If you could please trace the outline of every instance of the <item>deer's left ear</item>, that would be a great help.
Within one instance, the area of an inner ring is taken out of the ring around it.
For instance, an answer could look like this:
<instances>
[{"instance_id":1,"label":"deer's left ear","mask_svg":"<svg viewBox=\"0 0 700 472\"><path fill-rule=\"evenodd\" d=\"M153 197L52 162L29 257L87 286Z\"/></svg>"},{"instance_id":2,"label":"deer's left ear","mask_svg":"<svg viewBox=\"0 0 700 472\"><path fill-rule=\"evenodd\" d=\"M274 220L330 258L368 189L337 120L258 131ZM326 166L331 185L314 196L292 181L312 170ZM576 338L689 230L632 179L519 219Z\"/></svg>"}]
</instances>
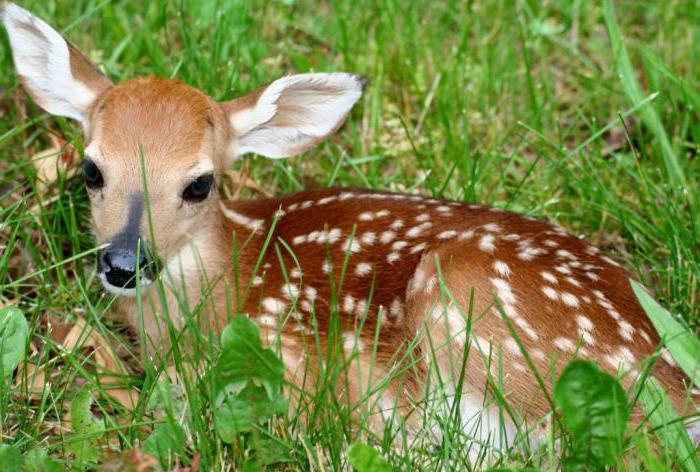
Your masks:
<instances>
[{"instance_id":1,"label":"deer's left ear","mask_svg":"<svg viewBox=\"0 0 700 472\"><path fill-rule=\"evenodd\" d=\"M7 31L17 72L25 88L36 102L45 110L50 113L75 119L87 126L87 115L97 96L112 85L111 81L105 76L76 49L69 45L60 34L43 21L24 9L12 3L4 2L0 4L0 18Z\"/></svg>"},{"instance_id":2,"label":"deer's left ear","mask_svg":"<svg viewBox=\"0 0 700 472\"><path fill-rule=\"evenodd\" d=\"M234 159L246 153L255 153L271 158L283 158L297 155L309 149L339 128L350 110L360 97L366 80L360 76L344 73L313 73L287 76L243 97L223 104L233 131L233 141L231 145L230 157Z\"/></svg>"}]
</instances>

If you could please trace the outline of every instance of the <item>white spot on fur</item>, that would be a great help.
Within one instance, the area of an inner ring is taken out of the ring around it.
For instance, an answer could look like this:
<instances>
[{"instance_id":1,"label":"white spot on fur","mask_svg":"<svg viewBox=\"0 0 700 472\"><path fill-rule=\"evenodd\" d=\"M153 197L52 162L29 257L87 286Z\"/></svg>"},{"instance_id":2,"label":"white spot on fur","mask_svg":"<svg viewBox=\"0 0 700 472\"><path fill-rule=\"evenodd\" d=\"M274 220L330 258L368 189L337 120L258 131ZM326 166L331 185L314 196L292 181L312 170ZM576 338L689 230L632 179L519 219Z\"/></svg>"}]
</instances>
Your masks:
<instances>
[{"instance_id":1,"label":"white spot on fur","mask_svg":"<svg viewBox=\"0 0 700 472\"><path fill-rule=\"evenodd\" d=\"M271 297L266 297L262 303L265 310L271 313L276 314L280 314L286 310L286 303L281 300Z\"/></svg>"},{"instance_id":2,"label":"white spot on fur","mask_svg":"<svg viewBox=\"0 0 700 472\"><path fill-rule=\"evenodd\" d=\"M325 260L322 265L322 271L326 274L330 274L332 270L332 265L330 261L326 260Z\"/></svg>"},{"instance_id":3,"label":"white spot on fur","mask_svg":"<svg viewBox=\"0 0 700 472\"><path fill-rule=\"evenodd\" d=\"M273 328L277 327L277 320L275 317L268 315L260 315L257 319L258 324L268 327L273 327Z\"/></svg>"},{"instance_id":4,"label":"white spot on fur","mask_svg":"<svg viewBox=\"0 0 700 472\"><path fill-rule=\"evenodd\" d=\"M542 291L546 297L552 300L558 300L559 296L558 292L554 289L553 288L548 286L544 286L543 288L542 286Z\"/></svg>"},{"instance_id":5,"label":"white spot on fur","mask_svg":"<svg viewBox=\"0 0 700 472\"><path fill-rule=\"evenodd\" d=\"M311 301L312 301L316 300L318 292L317 291L314 287L308 286L304 288L304 290L305 296Z\"/></svg>"},{"instance_id":6,"label":"white spot on fur","mask_svg":"<svg viewBox=\"0 0 700 472\"><path fill-rule=\"evenodd\" d=\"M356 302L354 297L351 295L346 295L343 300L343 311L350 314L354 311Z\"/></svg>"},{"instance_id":7,"label":"white spot on fur","mask_svg":"<svg viewBox=\"0 0 700 472\"><path fill-rule=\"evenodd\" d=\"M380 240L383 244L387 244L389 243L396 238L396 233L393 231L384 231L380 236Z\"/></svg>"},{"instance_id":8,"label":"white spot on fur","mask_svg":"<svg viewBox=\"0 0 700 472\"><path fill-rule=\"evenodd\" d=\"M299 288L296 284L292 283L287 283L283 285L282 290L283 296L288 299L292 300L297 298L299 294Z\"/></svg>"},{"instance_id":9,"label":"white spot on fur","mask_svg":"<svg viewBox=\"0 0 700 472\"><path fill-rule=\"evenodd\" d=\"M335 196L328 196L330 197L325 197L318 200L318 205L325 205L334 201L339 197Z\"/></svg>"},{"instance_id":10,"label":"white spot on fur","mask_svg":"<svg viewBox=\"0 0 700 472\"><path fill-rule=\"evenodd\" d=\"M595 328L591 320L587 317L583 315L577 315L576 317L576 321L579 327L583 330L587 331L591 331Z\"/></svg>"},{"instance_id":11,"label":"white spot on fur","mask_svg":"<svg viewBox=\"0 0 700 472\"><path fill-rule=\"evenodd\" d=\"M475 236L475 232L472 230L461 232L458 239L462 241L470 239Z\"/></svg>"},{"instance_id":12,"label":"white spot on fur","mask_svg":"<svg viewBox=\"0 0 700 472\"><path fill-rule=\"evenodd\" d=\"M355 274L360 277L368 276L371 272L372 268L371 264L367 263L358 263L355 269Z\"/></svg>"},{"instance_id":13,"label":"white spot on fur","mask_svg":"<svg viewBox=\"0 0 700 472\"><path fill-rule=\"evenodd\" d=\"M397 241L392 244L392 249L395 251L399 251L406 247L409 243L405 241Z\"/></svg>"},{"instance_id":14,"label":"white spot on fur","mask_svg":"<svg viewBox=\"0 0 700 472\"><path fill-rule=\"evenodd\" d=\"M426 230L431 227L432 227L432 223L428 222L424 222L419 225L414 227L410 229L406 232L406 237L411 238L415 238L419 236Z\"/></svg>"},{"instance_id":15,"label":"white spot on fur","mask_svg":"<svg viewBox=\"0 0 700 472\"><path fill-rule=\"evenodd\" d=\"M512 338L507 338L504 344L507 350L511 353L519 357L522 357L522 353L516 341Z\"/></svg>"},{"instance_id":16,"label":"white spot on fur","mask_svg":"<svg viewBox=\"0 0 700 472\"><path fill-rule=\"evenodd\" d=\"M422 242L418 244L410 249L410 253L413 254L423 251L427 246L427 244L426 242Z\"/></svg>"},{"instance_id":17,"label":"white spot on fur","mask_svg":"<svg viewBox=\"0 0 700 472\"><path fill-rule=\"evenodd\" d=\"M343 347L346 352L351 352L355 350L358 352L362 352L364 349L364 344L361 339L360 336L353 332L347 332L342 334L343 340Z\"/></svg>"},{"instance_id":18,"label":"white spot on fur","mask_svg":"<svg viewBox=\"0 0 700 472\"><path fill-rule=\"evenodd\" d=\"M343 249L345 252L350 252L355 253L360 252L362 248L360 244L355 238L350 237L348 238L347 238L344 244Z\"/></svg>"},{"instance_id":19,"label":"white spot on fur","mask_svg":"<svg viewBox=\"0 0 700 472\"><path fill-rule=\"evenodd\" d=\"M449 239L453 238L458 235L457 231L453 230L446 230L441 232L437 235L438 240L439 239Z\"/></svg>"},{"instance_id":20,"label":"white spot on fur","mask_svg":"<svg viewBox=\"0 0 700 472\"><path fill-rule=\"evenodd\" d=\"M553 343L555 347L564 352L575 352L575 343L570 340L562 337L558 337L554 339Z\"/></svg>"},{"instance_id":21,"label":"white spot on fur","mask_svg":"<svg viewBox=\"0 0 700 472\"><path fill-rule=\"evenodd\" d=\"M619 264L615 261L607 256L604 256L604 255L599 258L611 265L616 267L620 267L620 264Z\"/></svg>"},{"instance_id":22,"label":"white spot on fur","mask_svg":"<svg viewBox=\"0 0 700 472\"><path fill-rule=\"evenodd\" d=\"M413 276L410 280L408 284L407 289L408 293L414 293L419 290L422 290L424 287L426 279L426 275L424 271L420 269L416 269L416 270Z\"/></svg>"},{"instance_id":23,"label":"white spot on fur","mask_svg":"<svg viewBox=\"0 0 700 472\"><path fill-rule=\"evenodd\" d=\"M404 221L401 219L397 219L390 225L390 229L397 230L403 227L404 225Z\"/></svg>"},{"instance_id":24,"label":"white spot on fur","mask_svg":"<svg viewBox=\"0 0 700 472\"><path fill-rule=\"evenodd\" d=\"M223 201L219 201L220 208L225 216L232 221L237 224L249 230L253 231L257 231L262 229L264 225L264 220L252 218L228 208Z\"/></svg>"},{"instance_id":25,"label":"white spot on fur","mask_svg":"<svg viewBox=\"0 0 700 472\"><path fill-rule=\"evenodd\" d=\"M361 243L367 245L373 245L376 240L376 235L375 233L370 231L363 234L360 239Z\"/></svg>"},{"instance_id":26,"label":"white spot on fur","mask_svg":"<svg viewBox=\"0 0 700 472\"><path fill-rule=\"evenodd\" d=\"M498 276L505 277L506 277L510 276L511 272L511 271L507 263L504 262L499 260L496 260L493 265L493 267Z\"/></svg>"},{"instance_id":27,"label":"white spot on fur","mask_svg":"<svg viewBox=\"0 0 700 472\"><path fill-rule=\"evenodd\" d=\"M622 338L628 341L633 341L633 335L635 330L633 326L628 322L624 320L619 320L618 325L619 329L618 332Z\"/></svg>"},{"instance_id":28,"label":"white spot on fur","mask_svg":"<svg viewBox=\"0 0 700 472\"><path fill-rule=\"evenodd\" d=\"M480 239L478 245L479 249L486 252L493 252L496 247L494 243L495 239L494 234L484 234Z\"/></svg>"},{"instance_id":29,"label":"white spot on fur","mask_svg":"<svg viewBox=\"0 0 700 472\"><path fill-rule=\"evenodd\" d=\"M574 308L579 306L579 302L578 298L574 295L570 293L566 292L562 292L561 295L561 299L564 304L570 307L574 307Z\"/></svg>"},{"instance_id":30,"label":"white spot on fur","mask_svg":"<svg viewBox=\"0 0 700 472\"><path fill-rule=\"evenodd\" d=\"M542 271L540 274L544 280L554 285L558 284L558 280L556 276L551 273L546 271Z\"/></svg>"},{"instance_id":31,"label":"white spot on fur","mask_svg":"<svg viewBox=\"0 0 700 472\"><path fill-rule=\"evenodd\" d=\"M510 304L512 305L517 303L517 299L513 292L510 284L505 279L499 278L490 278L491 281L497 291L497 295L501 302L505 304Z\"/></svg>"},{"instance_id":32,"label":"white spot on fur","mask_svg":"<svg viewBox=\"0 0 700 472\"><path fill-rule=\"evenodd\" d=\"M488 223L484 225L483 224L483 229L489 232L493 232L495 233L500 232L503 230L502 229L498 224L494 223Z\"/></svg>"}]
</instances>

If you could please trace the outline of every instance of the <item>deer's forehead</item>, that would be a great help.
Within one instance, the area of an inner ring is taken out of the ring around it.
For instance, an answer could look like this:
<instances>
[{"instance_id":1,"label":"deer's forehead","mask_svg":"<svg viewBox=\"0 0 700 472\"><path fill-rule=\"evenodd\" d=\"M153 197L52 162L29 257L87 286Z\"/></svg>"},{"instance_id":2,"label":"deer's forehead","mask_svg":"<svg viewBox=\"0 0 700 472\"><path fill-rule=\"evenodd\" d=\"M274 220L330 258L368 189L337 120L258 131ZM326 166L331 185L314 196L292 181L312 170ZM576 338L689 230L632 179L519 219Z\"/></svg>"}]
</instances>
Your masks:
<instances>
[{"instance_id":1,"label":"deer's forehead","mask_svg":"<svg viewBox=\"0 0 700 472\"><path fill-rule=\"evenodd\" d=\"M106 92L96 105L92 117L92 142L98 142L101 153L112 158L131 159L141 150L146 158L164 160L171 166L177 161L188 161L197 156L206 144L207 139L213 136L213 128L218 110L210 99L195 89L175 81L148 77L128 81L112 88Z\"/></svg>"}]
</instances>

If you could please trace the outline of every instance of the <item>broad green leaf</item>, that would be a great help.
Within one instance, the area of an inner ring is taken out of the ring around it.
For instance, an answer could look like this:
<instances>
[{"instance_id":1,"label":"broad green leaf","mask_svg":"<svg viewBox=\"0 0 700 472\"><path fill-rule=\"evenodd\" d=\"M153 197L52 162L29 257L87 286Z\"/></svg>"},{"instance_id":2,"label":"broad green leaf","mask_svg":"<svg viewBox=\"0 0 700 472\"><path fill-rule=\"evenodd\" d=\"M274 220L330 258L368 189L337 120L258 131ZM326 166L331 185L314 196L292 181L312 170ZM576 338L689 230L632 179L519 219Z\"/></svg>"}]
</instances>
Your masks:
<instances>
[{"instance_id":1,"label":"broad green leaf","mask_svg":"<svg viewBox=\"0 0 700 472\"><path fill-rule=\"evenodd\" d=\"M662 387L655 378L650 377L645 380L643 391L641 391L640 400L650 422L655 429L656 435L662 442L667 452L675 456L677 462L685 471L700 471L700 461L697 456L697 452L674 407L668 399Z\"/></svg>"},{"instance_id":2,"label":"broad green leaf","mask_svg":"<svg viewBox=\"0 0 700 472\"><path fill-rule=\"evenodd\" d=\"M392 469L388 461L384 458L372 447L366 444L354 443L348 450L347 455L350 465L358 472L390 472Z\"/></svg>"},{"instance_id":3,"label":"broad green leaf","mask_svg":"<svg viewBox=\"0 0 700 472\"><path fill-rule=\"evenodd\" d=\"M2 360L2 378L12 374L17 365L25 358L27 340L29 333L28 324L22 312L16 308L12 307L7 307L0 310L0 356Z\"/></svg>"},{"instance_id":4,"label":"broad green leaf","mask_svg":"<svg viewBox=\"0 0 700 472\"><path fill-rule=\"evenodd\" d=\"M571 449L562 463L565 470L603 470L606 465L613 466L617 464L622 451L622 442L628 419L629 413L624 390L616 379L598 369L594 364L584 361L572 361L564 370L557 382L554 391L555 403L562 412L562 419L572 438Z\"/></svg>"},{"instance_id":5,"label":"broad green leaf","mask_svg":"<svg viewBox=\"0 0 700 472\"><path fill-rule=\"evenodd\" d=\"M80 464L87 462L95 462L98 458L98 449L94 444L99 438L100 434L105 428L104 421L95 418L91 409L94 400L87 385L78 391L71 404L71 423L74 434L81 438L68 444L66 448L70 452L74 454L76 462Z\"/></svg>"},{"instance_id":6,"label":"broad green leaf","mask_svg":"<svg viewBox=\"0 0 700 472\"><path fill-rule=\"evenodd\" d=\"M700 341L691 331L675 320L673 316L653 299L642 286L633 280L630 280L632 288L643 308L676 362L696 386L700 387Z\"/></svg>"},{"instance_id":7,"label":"broad green leaf","mask_svg":"<svg viewBox=\"0 0 700 472\"><path fill-rule=\"evenodd\" d=\"M18 449L14 446L6 444L0 444L0 470L8 472L21 472L24 460Z\"/></svg>"},{"instance_id":8,"label":"broad green leaf","mask_svg":"<svg viewBox=\"0 0 700 472\"><path fill-rule=\"evenodd\" d=\"M264 437L259 437L255 444L255 447L258 453L258 457L262 465L266 466L274 464L288 463L293 461L293 448L288 445L288 444L274 438Z\"/></svg>"},{"instance_id":9,"label":"broad green leaf","mask_svg":"<svg viewBox=\"0 0 700 472\"><path fill-rule=\"evenodd\" d=\"M61 472L65 470L60 464L48 456L45 450L38 448L30 451L25 457L24 472Z\"/></svg>"},{"instance_id":10,"label":"broad green leaf","mask_svg":"<svg viewBox=\"0 0 700 472\"><path fill-rule=\"evenodd\" d=\"M165 463L175 455L184 456L185 433L180 425L167 421L157 425L149 437L145 440L143 448L145 452L157 458L162 462Z\"/></svg>"},{"instance_id":11,"label":"broad green leaf","mask_svg":"<svg viewBox=\"0 0 700 472\"><path fill-rule=\"evenodd\" d=\"M263 388L251 385L247 385L242 388L231 383L219 396L216 408L216 428L222 440L228 443L232 443L236 435L254 430L257 426L269 420L274 414L283 414L286 410L286 400L279 392L270 398Z\"/></svg>"},{"instance_id":12,"label":"broad green leaf","mask_svg":"<svg viewBox=\"0 0 700 472\"><path fill-rule=\"evenodd\" d=\"M219 391L228 384L254 381L263 386L270 396L279 391L283 383L284 366L280 359L270 350L262 347L259 330L257 326L245 316L237 316L224 330L221 337L222 352L214 368L214 372L217 389Z\"/></svg>"},{"instance_id":13,"label":"broad green leaf","mask_svg":"<svg viewBox=\"0 0 700 472\"><path fill-rule=\"evenodd\" d=\"M215 415L215 426L222 440L231 443L236 435L252 431L259 425L269 420L272 416L286 412L286 401L282 394L282 388L284 376L284 366L280 359L269 349L263 348L258 327L246 317L240 315L225 328L221 339L222 351L213 369L214 383L216 390Z\"/></svg>"}]
</instances>

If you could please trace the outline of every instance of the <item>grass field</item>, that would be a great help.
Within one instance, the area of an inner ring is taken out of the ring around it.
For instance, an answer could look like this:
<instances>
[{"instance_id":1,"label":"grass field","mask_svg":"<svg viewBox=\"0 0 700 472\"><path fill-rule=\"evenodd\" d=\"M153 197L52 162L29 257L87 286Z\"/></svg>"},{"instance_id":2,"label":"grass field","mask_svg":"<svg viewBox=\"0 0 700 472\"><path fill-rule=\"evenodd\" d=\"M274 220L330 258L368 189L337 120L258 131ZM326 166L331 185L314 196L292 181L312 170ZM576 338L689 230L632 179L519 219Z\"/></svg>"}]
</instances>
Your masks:
<instances>
[{"instance_id":1,"label":"grass field","mask_svg":"<svg viewBox=\"0 0 700 472\"><path fill-rule=\"evenodd\" d=\"M354 186L415 192L464 201L478 201L552 220L608 251L696 333L700 325L700 13L696 0L617 2L615 15L595 1L460 1L340 0L329 2L282 0L261 1L155 0L148 2L80 0L27 0L19 3L51 24L117 81L146 74L177 78L221 100L238 96L289 72L348 71L365 75L372 81L341 132L312 152L284 162L251 157L235 165L267 193L280 194L317 186ZM49 184L38 182L31 156L50 147L49 134L56 133L80 149L82 136L76 123L46 116L20 92L6 38L3 32L0 44L0 306L18 305L29 321L35 365L50 365L40 380L26 369L3 381L0 393L0 442L37 455L44 451L65 467L107 462L117 471L127 462L149 462L148 457L123 452L166 443L163 465L202 463L202 470L254 469L266 461L283 470L332 470L346 468L346 446L355 442L374 444L397 470L467 469L468 439L447 433L441 448L426 442L402 450L354 425L347 412L324 396L308 399L306 407L318 420L311 428L292 411L244 438L225 445L211 429L212 412L202 385L192 381L175 388L162 379L162 365L140 362L132 352L124 326L106 317L113 297L103 293L95 276L87 197L81 179L63 175ZM65 335L79 318L118 348L130 374L126 379L140 394L133 413L106 397L93 405L85 392L99 390L86 349L56 349L56 337L47 333L49 323ZM656 464L665 471L676 461L673 448L649 446L656 438L643 430L629 436L618 466L636 470ZM498 467L556 469L554 438L549 446L529 454L515 448L502 455ZM83 433L60 426L69 407L73 418L81 411L95 412ZM211 339L191 361L210 366L219 342ZM146 447L143 442L156 424L179 424L179 428L162 428ZM251 459L254 450L265 452L267 459ZM244 187L241 198L253 197L256 191ZM176 355L178 371L187 363Z\"/></svg>"}]
</instances>

